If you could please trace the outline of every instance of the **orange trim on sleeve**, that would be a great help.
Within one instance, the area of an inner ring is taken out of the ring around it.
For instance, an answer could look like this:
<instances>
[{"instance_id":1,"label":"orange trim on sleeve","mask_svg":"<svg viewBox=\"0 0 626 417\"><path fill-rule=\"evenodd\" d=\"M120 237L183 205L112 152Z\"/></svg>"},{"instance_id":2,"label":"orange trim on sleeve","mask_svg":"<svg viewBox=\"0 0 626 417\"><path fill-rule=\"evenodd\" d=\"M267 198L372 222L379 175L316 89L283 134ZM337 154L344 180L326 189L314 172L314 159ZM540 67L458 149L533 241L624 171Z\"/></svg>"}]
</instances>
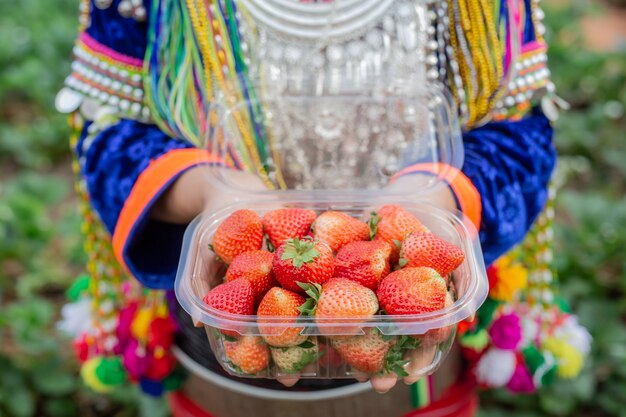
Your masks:
<instances>
[{"instance_id":1,"label":"orange trim on sleeve","mask_svg":"<svg viewBox=\"0 0 626 417\"><path fill-rule=\"evenodd\" d=\"M112 241L114 252L119 262L126 267L123 257L123 251L129 235L137 221L143 213L146 207L171 179L177 174L186 169L199 164L210 163L224 163L221 159L209 154L205 149L178 149L170 151L156 159L151 161L148 167L138 177L121 211L113 234Z\"/></svg>"},{"instance_id":2,"label":"orange trim on sleeve","mask_svg":"<svg viewBox=\"0 0 626 417\"><path fill-rule=\"evenodd\" d=\"M480 195L478 191L469 178L459 170L449 165L441 163L423 163L414 165L408 167L394 175L393 179L409 174L420 172L427 172L432 173L447 181L455 195L459 203L461 211L466 215L478 230L480 229L482 206Z\"/></svg>"}]
</instances>

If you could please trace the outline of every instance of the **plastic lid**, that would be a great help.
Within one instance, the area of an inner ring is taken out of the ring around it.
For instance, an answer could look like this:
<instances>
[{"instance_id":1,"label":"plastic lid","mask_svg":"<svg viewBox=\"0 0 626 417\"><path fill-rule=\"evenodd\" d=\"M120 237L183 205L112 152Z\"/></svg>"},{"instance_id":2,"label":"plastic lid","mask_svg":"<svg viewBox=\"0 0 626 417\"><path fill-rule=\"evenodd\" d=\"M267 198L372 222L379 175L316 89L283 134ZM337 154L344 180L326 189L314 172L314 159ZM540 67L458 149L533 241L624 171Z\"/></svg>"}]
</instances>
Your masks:
<instances>
[{"instance_id":1,"label":"plastic lid","mask_svg":"<svg viewBox=\"0 0 626 417\"><path fill-rule=\"evenodd\" d=\"M319 193L339 195L386 195L407 194L401 187L388 187L396 178L404 174L421 173L427 175L413 175L410 192L422 195L431 191L445 179L449 180L463 164L463 147L455 110L441 88L410 88L398 81L394 83L381 83L376 86L343 86L334 92L325 86L306 86L298 88L247 88L244 92L246 99L239 101L222 99L212 107L210 120L216 121L207 137L206 147L229 166L245 170L257 177L257 181L242 181L241 174L232 169L212 168L210 180L233 190L256 195L285 191L292 194L314 196Z\"/></svg>"}]
</instances>

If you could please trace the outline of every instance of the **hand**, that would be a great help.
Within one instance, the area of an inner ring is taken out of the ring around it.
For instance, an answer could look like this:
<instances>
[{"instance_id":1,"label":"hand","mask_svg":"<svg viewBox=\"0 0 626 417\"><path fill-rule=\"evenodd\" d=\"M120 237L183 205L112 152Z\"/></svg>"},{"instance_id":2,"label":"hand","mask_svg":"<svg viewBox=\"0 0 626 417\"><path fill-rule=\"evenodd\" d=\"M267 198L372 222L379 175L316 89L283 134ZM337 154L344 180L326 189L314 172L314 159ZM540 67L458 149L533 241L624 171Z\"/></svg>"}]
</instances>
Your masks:
<instances>
[{"instance_id":1,"label":"hand","mask_svg":"<svg viewBox=\"0 0 626 417\"><path fill-rule=\"evenodd\" d=\"M211 178L214 174L208 166L197 166L188 170L178 177L161 196L152 208L151 215L153 219L165 222L180 224L187 224L202 212L209 211L215 211L229 204L243 200L246 191L261 191L267 189L261 180L254 174L244 171L238 171L226 168L216 168L226 171L222 173L229 177L229 185L216 185L217 180Z\"/></svg>"}]
</instances>

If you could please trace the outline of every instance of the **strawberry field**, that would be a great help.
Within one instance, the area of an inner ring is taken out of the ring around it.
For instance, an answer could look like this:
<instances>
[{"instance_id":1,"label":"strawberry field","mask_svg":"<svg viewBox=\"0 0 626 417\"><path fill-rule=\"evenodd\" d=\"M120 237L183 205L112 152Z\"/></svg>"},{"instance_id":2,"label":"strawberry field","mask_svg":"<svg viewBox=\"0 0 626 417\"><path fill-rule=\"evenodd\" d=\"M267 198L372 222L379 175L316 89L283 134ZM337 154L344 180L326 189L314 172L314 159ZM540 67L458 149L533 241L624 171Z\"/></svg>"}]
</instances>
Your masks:
<instances>
[{"instance_id":1,"label":"strawberry field","mask_svg":"<svg viewBox=\"0 0 626 417\"><path fill-rule=\"evenodd\" d=\"M82 270L84 256L81 249L80 224L73 188L66 119L55 112L52 100L69 68L70 51L77 24L77 0L64 0L0 2L0 416L17 417L44 416L102 416L167 415L162 402L139 394L136 389L123 389L106 398L91 393L80 381L68 340L56 332L55 324L69 284ZM482 416L586 416L626 416L626 259L626 139L626 44L611 44L610 34L622 26L626 12L624 1L602 3L585 0L551 0L546 6L551 68L558 93L573 107L558 120L556 143L562 157L559 169L566 180L557 200L556 261L562 293L594 336L592 356L580 378L572 382L561 382L535 396L514 396L498 391L482 395Z\"/></svg>"}]
</instances>

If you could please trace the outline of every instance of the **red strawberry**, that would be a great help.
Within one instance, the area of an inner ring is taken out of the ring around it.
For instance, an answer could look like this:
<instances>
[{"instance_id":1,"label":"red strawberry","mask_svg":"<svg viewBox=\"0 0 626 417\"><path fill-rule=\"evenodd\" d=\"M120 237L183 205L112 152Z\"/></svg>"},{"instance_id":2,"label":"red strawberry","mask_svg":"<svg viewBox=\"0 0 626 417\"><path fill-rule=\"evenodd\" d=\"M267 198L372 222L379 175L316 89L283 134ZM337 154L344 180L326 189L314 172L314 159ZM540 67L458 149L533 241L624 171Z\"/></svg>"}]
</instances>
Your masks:
<instances>
[{"instance_id":1,"label":"red strawberry","mask_svg":"<svg viewBox=\"0 0 626 417\"><path fill-rule=\"evenodd\" d=\"M342 365L343 361L341 357L335 349L331 345L329 339L328 343L321 342L319 346L320 356L321 360L319 362L320 366L330 369L336 368Z\"/></svg>"},{"instance_id":2,"label":"red strawberry","mask_svg":"<svg viewBox=\"0 0 626 417\"><path fill-rule=\"evenodd\" d=\"M312 307L309 311L314 313L316 318L348 317L351 318L362 318L366 319L372 317L378 310L378 301L374 292L368 288L363 286L356 282L345 278L333 278L321 286L308 286L307 293L318 303L314 306L310 306L308 302L301 310L305 310L309 307Z\"/></svg>"},{"instance_id":3,"label":"red strawberry","mask_svg":"<svg viewBox=\"0 0 626 417\"><path fill-rule=\"evenodd\" d=\"M278 248L274 255L273 266L275 276L284 289L297 292L305 292L296 282L322 284L332 277L334 270L334 260L332 252L326 244L318 241L314 241L309 238L300 240L295 238L288 240Z\"/></svg>"},{"instance_id":4,"label":"red strawberry","mask_svg":"<svg viewBox=\"0 0 626 417\"><path fill-rule=\"evenodd\" d=\"M274 326L271 320L264 319L264 317L294 317L293 321L286 322L295 324L295 318L300 316L299 307L305 303L305 298L298 294L282 288L276 287L270 289L261 302L257 310L259 330L264 334L263 337L268 344L277 347L287 347L299 345L307 339L307 336L299 335L303 327L293 327L287 328Z\"/></svg>"},{"instance_id":5,"label":"red strawberry","mask_svg":"<svg viewBox=\"0 0 626 417\"><path fill-rule=\"evenodd\" d=\"M294 373L302 371L306 366L317 360L320 356L317 340L317 338L313 337L296 346L279 348L270 348L272 358L277 367L281 369L281 371L288 373Z\"/></svg>"},{"instance_id":6,"label":"red strawberry","mask_svg":"<svg viewBox=\"0 0 626 417\"><path fill-rule=\"evenodd\" d=\"M395 339L385 340L376 329L366 328L365 335L334 337L330 340L333 347L347 364L359 371L369 373L377 373L383 371L385 367L387 355L392 346L394 345Z\"/></svg>"},{"instance_id":7,"label":"red strawberry","mask_svg":"<svg viewBox=\"0 0 626 417\"><path fill-rule=\"evenodd\" d=\"M265 214L262 220L264 230L274 248L277 248L287 240L293 238L302 238L308 234L311 226L316 217L316 213L311 210L299 208L284 208L271 211Z\"/></svg>"},{"instance_id":8,"label":"red strawberry","mask_svg":"<svg viewBox=\"0 0 626 417\"><path fill-rule=\"evenodd\" d=\"M435 329L428 330L425 334L416 336L420 340L424 346L430 346L445 342L449 338L451 334L454 330L454 325L450 325ZM454 304L454 300L451 293L447 291L444 306L444 308L448 308Z\"/></svg>"},{"instance_id":9,"label":"red strawberry","mask_svg":"<svg viewBox=\"0 0 626 417\"><path fill-rule=\"evenodd\" d=\"M234 258L225 275L226 283L238 279L244 279L250 282L254 293L255 305L258 305L266 293L273 287L278 286L278 283L274 277L272 269L273 254L262 249L243 253Z\"/></svg>"},{"instance_id":10,"label":"red strawberry","mask_svg":"<svg viewBox=\"0 0 626 417\"><path fill-rule=\"evenodd\" d=\"M434 269L423 267L407 268L393 272L383 279L379 286L377 293L380 304L387 314L392 315L420 314L435 311L444 308L447 291L446 282Z\"/></svg>"},{"instance_id":11,"label":"red strawberry","mask_svg":"<svg viewBox=\"0 0 626 417\"><path fill-rule=\"evenodd\" d=\"M399 253L399 245L409 233L428 231L424 225L412 214L406 210L396 205L386 205L379 209L377 213L372 213L372 217L370 221L370 231L372 239L384 241L392 245L391 263L397 262Z\"/></svg>"},{"instance_id":12,"label":"red strawberry","mask_svg":"<svg viewBox=\"0 0 626 417\"><path fill-rule=\"evenodd\" d=\"M390 273L390 265L389 260L391 253L391 246L385 242L381 241L360 241L349 243L340 249L335 260L335 277L350 279L359 283L375 291L381 279Z\"/></svg>"},{"instance_id":13,"label":"red strawberry","mask_svg":"<svg viewBox=\"0 0 626 417\"><path fill-rule=\"evenodd\" d=\"M248 280L236 280L219 285L209 291L203 300L205 304L215 309L226 312L239 315L254 315L254 295L252 286ZM239 337L239 334L233 331L221 330L223 334L232 337Z\"/></svg>"},{"instance_id":14,"label":"red strawberry","mask_svg":"<svg viewBox=\"0 0 626 417\"><path fill-rule=\"evenodd\" d=\"M430 233L425 233L413 233L404 239L402 245L399 264L402 267L428 267L437 271L442 277L446 277L456 269L463 261L465 256L461 249Z\"/></svg>"},{"instance_id":15,"label":"red strawberry","mask_svg":"<svg viewBox=\"0 0 626 417\"><path fill-rule=\"evenodd\" d=\"M312 226L313 234L315 238L328 244L333 252L337 252L342 247L351 242L369 240L369 228L367 224L342 212L332 211L328 211L321 214L315 221Z\"/></svg>"},{"instance_id":16,"label":"red strawberry","mask_svg":"<svg viewBox=\"0 0 626 417\"><path fill-rule=\"evenodd\" d=\"M233 341L224 341L224 348L226 356L237 371L241 371L245 374L256 374L262 371L268 367L270 360L270 354L268 346L263 342L262 338L255 336L242 336L239 340Z\"/></svg>"},{"instance_id":17,"label":"red strawberry","mask_svg":"<svg viewBox=\"0 0 626 417\"><path fill-rule=\"evenodd\" d=\"M230 264L237 255L249 251L261 249L263 242L263 232L261 220L257 214L250 210L243 209L236 211L223 221L217 229L213 237L211 248L225 263Z\"/></svg>"}]
</instances>

